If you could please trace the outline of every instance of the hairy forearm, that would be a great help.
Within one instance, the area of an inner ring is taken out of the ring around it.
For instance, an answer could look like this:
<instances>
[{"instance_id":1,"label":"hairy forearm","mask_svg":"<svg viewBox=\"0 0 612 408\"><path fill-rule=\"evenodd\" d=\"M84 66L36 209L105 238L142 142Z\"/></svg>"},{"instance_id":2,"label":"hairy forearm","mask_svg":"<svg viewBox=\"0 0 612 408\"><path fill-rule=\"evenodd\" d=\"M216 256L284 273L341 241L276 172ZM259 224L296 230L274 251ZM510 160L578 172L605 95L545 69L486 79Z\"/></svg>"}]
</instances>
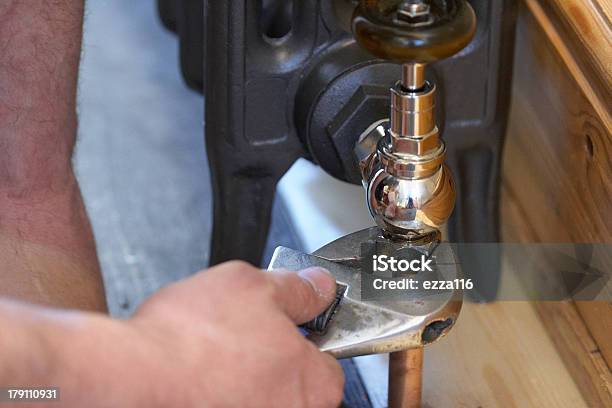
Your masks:
<instances>
[{"instance_id":1,"label":"hairy forearm","mask_svg":"<svg viewBox=\"0 0 612 408\"><path fill-rule=\"evenodd\" d=\"M151 351L128 322L115 320L99 315L85 312L52 310L0 299L0 381L0 388L59 388L63 407L97 407L116 406L133 407L144 406L144 398L154 402L161 401L155 394L156 376L163 382L163 370L148 362Z\"/></svg>"},{"instance_id":2,"label":"hairy forearm","mask_svg":"<svg viewBox=\"0 0 612 408\"><path fill-rule=\"evenodd\" d=\"M83 18L83 0L54 0L38 1L2 0L0 7L0 294L54 306L105 310L103 291L92 233L71 163L77 128L76 96Z\"/></svg>"},{"instance_id":3,"label":"hairy forearm","mask_svg":"<svg viewBox=\"0 0 612 408\"><path fill-rule=\"evenodd\" d=\"M80 53L83 13L83 0L64 0L38 1L5 0L0 3L0 139L2 154L0 165L0 186L11 199L39 191L61 190L67 181L70 159L76 133L76 115L75 111L78 67Z\"/></svg>"}]
</instances>

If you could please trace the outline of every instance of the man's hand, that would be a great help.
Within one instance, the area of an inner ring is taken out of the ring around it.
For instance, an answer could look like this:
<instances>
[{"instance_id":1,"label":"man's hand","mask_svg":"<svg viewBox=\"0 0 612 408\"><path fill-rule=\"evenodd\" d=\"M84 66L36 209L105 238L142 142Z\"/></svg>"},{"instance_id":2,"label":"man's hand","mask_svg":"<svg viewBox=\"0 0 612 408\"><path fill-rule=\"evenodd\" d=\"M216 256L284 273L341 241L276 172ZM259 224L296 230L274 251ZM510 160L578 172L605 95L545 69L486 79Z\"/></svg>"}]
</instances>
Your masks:
<instances>
[{"instance_id":1,"label":"man's hand","mask_svg":"<svg viewBox=\"0 0 612 408\"><path fill-rule=\"evenodd\" d=\"M163 289L144 303L130 320L118 321L95 315L88 315L78 324L76 317L56 316L43 324L36 317L34 326L46 336L43 340L29 339L29 345L51 344L50 349L62 348L57 332L63 332L65 350L48 363L52 374L62 373L68 378L33 378L12 386L44 385L61 387L61 399L66 406L182 407L337 407L341 401L344 381L341 368L335 359L321 352L303 337L296 326L313 318L324 310L335 296L335 280L322 269L310 269L295 273L266 273L242 262L229 262ZM0 348L0 360L12 350ZM6 379L0 366L0 388ZM28 333L22 330L22 344ZM0 332L0 347L5 346ZM64 330L58 329L58 323L64 324ZM0 324L3 310L0 306Z\"/></svg>"},{"instance_id":2,"label":"man's hand","mask_svg":"<svg viewBox=\"0 0 612 408\"><path fill-rule=\"evenodd\" d=\"M184 385L181 390L193 398L186 406L197 406L204 401L211 406L246 407L291 406L337 407L342 399L343 377L341 368L335 359L321 352L301 335L296 326L313 318L328 307L335 295L335 280L322 269L311 269L296 273L265 273L245 263L231 262L214 268L191 279L171 286L161 291L142 306L130 323L140 332L144 339L158 345L160 352L159 358L182 367L176 374Z\"/></svg>"}]
</instances>

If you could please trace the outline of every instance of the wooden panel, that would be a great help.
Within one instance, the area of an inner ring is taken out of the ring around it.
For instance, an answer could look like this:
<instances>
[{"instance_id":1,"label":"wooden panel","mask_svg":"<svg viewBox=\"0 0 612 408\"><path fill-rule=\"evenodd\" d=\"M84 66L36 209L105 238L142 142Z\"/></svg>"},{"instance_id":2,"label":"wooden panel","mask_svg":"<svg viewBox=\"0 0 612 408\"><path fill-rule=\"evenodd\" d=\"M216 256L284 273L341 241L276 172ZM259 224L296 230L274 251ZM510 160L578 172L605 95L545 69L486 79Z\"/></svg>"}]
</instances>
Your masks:
<instances>
[{"instance_id":1,"label":"wooden panel","mask_svg":"<svg viewBox=\"0 0 612 408\"><path fill-rule=\"evenodd\" d=\"M612 29L610 25L610 12L612 8L612 3L608 0L556 0L543 3L545 5L552 5L560 17L559 22L564 26L567 40L572 42L568 45L575 55L581 56L583 70L593 69L592 74L587 76L592 79L595 75L600 77L603 85L602 93L606 93L605 97L610 98L612 83L612 37Z\"/></svg>"},{"instance_id":2,"label":"wooden panel","mask_svg":"<svg viewBox=\"0 0 612 408\"><path fill-rule=\"evenodd\" d=\"M575 303L580 314L593 337L597 340L597 351L604 356L608 366L612 368L612 362L610 358L612 355L612 303L608 302L586 302L583 301Z\"/></svg>"},{"instance_id":3,"label":"wooden panel","mask_svg":"<svg viewBox=\"0 0 612 408\"><path fill-rule=\"evenodd\" d=\"M542 325L547 331L560 357L564 361L567 372L571 375L588 406L593 407L612 407L612 375L603 356L602 351L595 341L573 302L535 302L533 306ZM517 200L511 198L507 190L503 188L502 192L503 202L502 208L503 226L503 236L505 240L515 242L525 242L534 241L535 233L532 227L526 221ZM603 302L579 302L583 304L610 307L609 303ZM605 319L600 319L597 325L605 325Z\"/></svg>"},{"instance_id":4,"label":"wooden panel","mask_svg":"<svg viewBox=\"0 0 612 408\"><path fill-rule=\"evenodd\" d=\"M566 44L574 56L580 57L578 63L589 79L600 79L603 86L601 93L609 107L612 84L612 32L610 24L610 17L606 12L610 13L611 4L610 0L555 0L542 3L544 7L551 6L560 18L556 20L560 23L557 28L565 33Z\"/></svg>"},{"instance_id":5,"label":"wooden panel","mask_svg":"<svg viewBox=\"0 0 612 408\"><path fill-rule=\"evenodd\" d=\"M564 0L549 1L525 0L521 8L518 27L512 107L504 160L502 217L504 239L508 241L555 242L612 242L612 142L610 114L610 60L612 56L610 28L602 9L593 7L594 1ZM612 389L609 366L612 362L612 305L608 302L578 302L574 303L542 303L534 305L537 311L589 406L609 406Z\"/></svg>"},{"instance_id":6,"label":"wooden panel","mask_svg":"<svg viewBox=\"0 0 612 408\"><path fill-rule=\"evenodd\" d=\"M565 407L569 408L592 407L612 407L612 401L592 404L593 399L586 399L573 378L571 371L557 351L554 341L547 333L534 306L527 302L500 302L488 304L466 303L457 323L449 335L425 349L423 407Z\"/></svg>"},{"instance_id":7,"label":"wooden panel","mask_svg":"<svg viewBox=\"0 0 612 408\"><path fill-rule=\"evenodd\" d=\"M425 348L423 392L423 408L462 407L470 408L483 407L524 408L559 407L575 408L588 407L612 407L612 401L605 389L600 393L596 387L600 387L601 383L610 384L609 377L604 376L597 382L590 382L592 395L584 396L580 384L573 378L573 369L557 351L556 344L558 340L549 336L534 304L527 302L505 302L484 304L465 303L457 323L448 336ZM511 265L505 264L501 285L512 284L513 273L509 273ZM376 393L372 401L380 406L386 398ZM583 354L577 354L576 364L584 365ZM573 322L582 324L579 317L574 316ZM381 364L369 362L370 367ZM590 337L579 336L581 341ZM560 319L550 323L557 325ZM582 348L577 348L578 353L582 353ZM584 366L591 367L590 362Z\"/></svg>"},{"instance_id":8,"label":"wooden panel","mask_svg":"<svg viewBox=\"0 0 612 408\"><path fill-rule=\"evenodd\" d=\"M523 7L519 21L512 107L504 163L504 180L510 192L525 210L525 216L532 225L539 242L604 242L612 240L612 140L612 136L585 96L540 28L538 23Z\"/></svg>"},{"instance_id":9,"label":"wooden panel","mask_svg":"<svg viewBox=\"0 0 612 408\"><path fill-rule=\"evenodd\" d=\"M612 124L610 108L612 101L612 30L608 16L603 11L601 4L607 4L610 0L551 0L547 1L537 0L524 0L531 13L545 33L548 41L561 59L575 81L580 87L596 112L601 116L609 131Z\"/></svg>"},{"instance_id":10,"label":"wooden panel","mask_svg":"<svg viewBox=\"0 0 612 408\"><path fill-rule=\"evenodd\" d=\"M608 0L602 0L604 1L599 1L598 7L602 10L602 14L606 19L608 23L609 26L610 24L610 20L612 20L612 1Z\"/></svg>"},{"instance_id":11,"label":"wooden panel","mask_svg":"<svg viewBox=\"0 0 612 408\"><path fill-rule=\"evenodd\" d=\"M540 302L535 305L543 325L551 335L550 337L560 352L565 363L588 405L592 407L612 407L612 377L606 361L602 357L601 351L593 339L573 303L569 302Z\"/></svg>"}]
</instances>

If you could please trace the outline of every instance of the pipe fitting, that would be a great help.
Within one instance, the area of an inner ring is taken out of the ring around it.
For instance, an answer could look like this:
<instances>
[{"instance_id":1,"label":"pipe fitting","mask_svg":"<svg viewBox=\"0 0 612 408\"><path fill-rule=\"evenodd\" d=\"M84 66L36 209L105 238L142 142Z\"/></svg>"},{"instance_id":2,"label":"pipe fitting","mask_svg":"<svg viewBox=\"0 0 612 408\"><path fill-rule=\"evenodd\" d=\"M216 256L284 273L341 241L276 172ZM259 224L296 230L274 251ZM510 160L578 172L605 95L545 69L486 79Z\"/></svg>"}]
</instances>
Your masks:
<instances>
[{"instance_id":1,"label":"pipe fitting","mask_svg":"<svg viewBox=\"0 0 612 408\"><path fill-rule=\"evenodd\" d=\"M420 88L399 82L391 88L391 111L390 120L379 121L370 126L361 136L355 150L358 156L369 211L378 225L391 237L416 242L430 242L440 239L440 229L450 216L455 205L455 187L450 170L444 164L447 149L441 140L434 118L435 96L436 86L425 80Z\"/></svg>"},{"instance_id":2,"label":"pipe fitting","mask_svg":"<svg viewBox=\"0 0 612 408\"><path fill-rule=\"evenodd\" d=\"M440 229L450 216L455 205L455 187L450 170L443 164L445 155L445 147L442 142L435 151L426 156L396 154L390 141L391 137L386 122L378 125L376 129L370 129L370 133L362 135L361 142L365 143L368 138L379 137L382 131L385 135L379 140L377 150L360 160L368 209L378 226L392 237L410 241L429 242L440 239Z\"/></svg>"},{"instance_id":3,"label":"pipe fitting","mask_svg":"<svg viewBox=\"0 0 612 408\"><path fill-rule=\"evenodd\" d=\"M396 83L391 89L391 119L390 131L397 137L416 137L423 136L430 133L436 128L434 115L436 86L425 80L424 86L418 91L408 91L404 89L401 82Z\"/></svg>"}]
</instances>

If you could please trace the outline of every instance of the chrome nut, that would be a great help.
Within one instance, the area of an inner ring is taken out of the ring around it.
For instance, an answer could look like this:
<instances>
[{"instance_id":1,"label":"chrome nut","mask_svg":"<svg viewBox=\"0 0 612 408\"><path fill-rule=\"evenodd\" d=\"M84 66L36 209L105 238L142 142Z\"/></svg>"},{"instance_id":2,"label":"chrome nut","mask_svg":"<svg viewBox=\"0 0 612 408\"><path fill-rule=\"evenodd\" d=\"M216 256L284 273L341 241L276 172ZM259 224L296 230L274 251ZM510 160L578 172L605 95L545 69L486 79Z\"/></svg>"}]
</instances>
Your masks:
<instances>
[{"instance_id":1,"label":"chrome nut","mask_svg":"<svg viewBox=\"0 0 612 408\"><path fill-rule=\"evenodd\" d=\"M375 221L382 229L395 236L412 240L433 234L438 236L440 227L447 221L453 210L455 202L455 187L450 170L444 165L440 167L438 171L428 177L419 179L408 179L400 178L388 173L382 166L376 165L366 188L368 208Z\"/></svg>"}]
</instances>

